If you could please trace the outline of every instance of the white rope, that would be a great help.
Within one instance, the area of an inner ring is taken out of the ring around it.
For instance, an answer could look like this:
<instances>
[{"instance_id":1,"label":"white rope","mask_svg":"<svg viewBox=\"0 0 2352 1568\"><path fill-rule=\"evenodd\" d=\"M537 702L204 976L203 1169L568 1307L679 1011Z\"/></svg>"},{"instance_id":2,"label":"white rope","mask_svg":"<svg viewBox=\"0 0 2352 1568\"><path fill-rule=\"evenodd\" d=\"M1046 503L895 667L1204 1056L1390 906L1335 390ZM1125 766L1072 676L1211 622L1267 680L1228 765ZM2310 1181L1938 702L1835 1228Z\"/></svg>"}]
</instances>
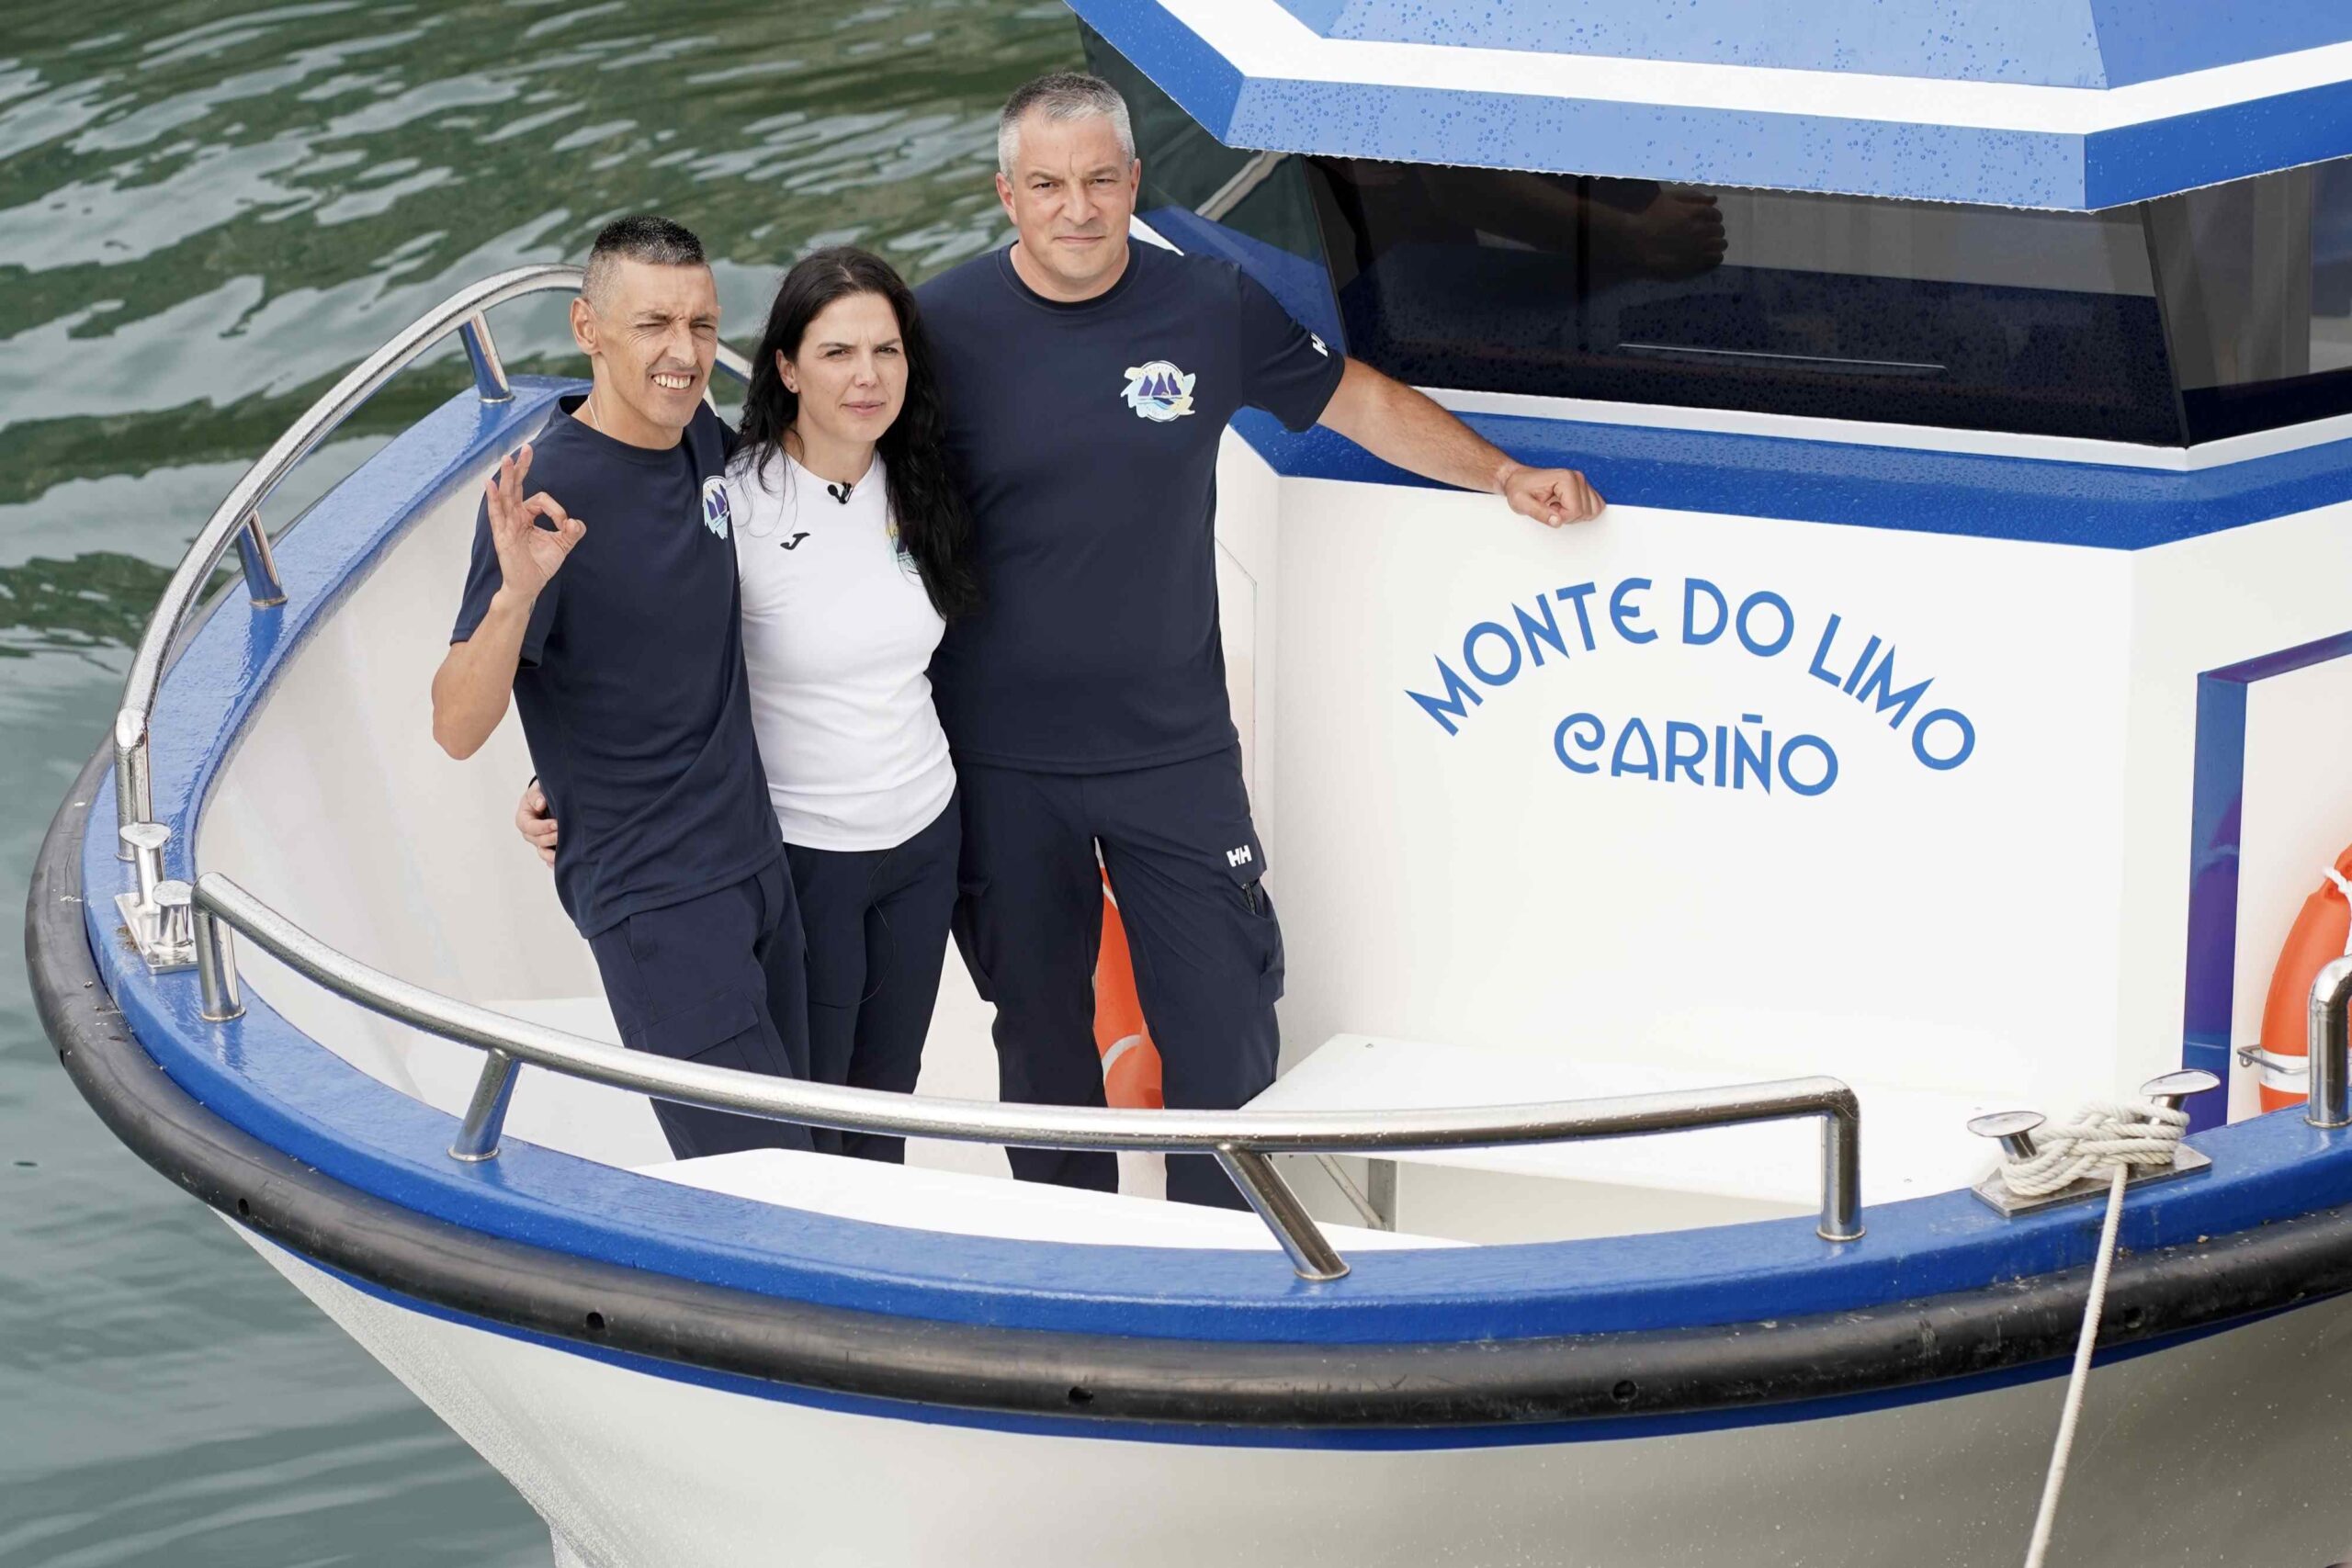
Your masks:
<instances>
[{"instance_id":1,"label":"white rope","mask_svg":"<svg viewBox=\"0 0 2352 1568\"><path fill-rule=\"evenodd\" d=\"M2111 1174L2108 1203L2068 1387L2026 1559L2026 1568L2042 1568L2070 1460L2106 1295L2131 1168L2168 1166L2188 1122L2186 1111L2143 1100L2127 1104L2092 1104L2082 1109L2071 1122L2045 1130L2031 1158L2003 1161L2003 1180L2019 1196L2038 1196L2056 1191L2103 1168Z\"/></svg>"},{"instance_id":2,"label":"white rope","mask_svg":"<svg viewBox=\"0 0 2352 1568\"><path fill-rule=\"evenodd\" d=\"M2042 1128L2035 1134L2036 1154L2025 1160L2005 1159L2001 1174L2011 1191L2021 1197L2044 1196L2116 1166L2167 1168L2188 1122L2187 1112L2144 1100L2127 1104L2098 1103L2084 1106L2071 1122Z\"/></svg>"}]
</instances>

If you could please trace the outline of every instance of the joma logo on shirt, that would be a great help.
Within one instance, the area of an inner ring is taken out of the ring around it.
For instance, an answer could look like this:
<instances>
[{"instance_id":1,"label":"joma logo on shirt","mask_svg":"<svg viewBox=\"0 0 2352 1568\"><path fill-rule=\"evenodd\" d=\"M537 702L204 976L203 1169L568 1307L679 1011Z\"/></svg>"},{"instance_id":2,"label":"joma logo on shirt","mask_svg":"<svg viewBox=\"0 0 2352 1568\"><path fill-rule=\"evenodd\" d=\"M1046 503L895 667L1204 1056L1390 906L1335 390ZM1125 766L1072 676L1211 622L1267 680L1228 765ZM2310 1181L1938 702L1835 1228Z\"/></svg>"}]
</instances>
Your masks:
<instances>
[{"instance_id":1,"label":"joma logo on shirt","mask_svg":"<svg viewBox=\"0 0 2352 1568\"><path fill-rule=\"evenodd\" d=\"M1127 367L1123 373L1127 380L1121 396L1140 418L1163 423L1193 413L1193 392L1197 378L1164 360L1155 360L1139 367Z\"/></svg>"}]
</instances>

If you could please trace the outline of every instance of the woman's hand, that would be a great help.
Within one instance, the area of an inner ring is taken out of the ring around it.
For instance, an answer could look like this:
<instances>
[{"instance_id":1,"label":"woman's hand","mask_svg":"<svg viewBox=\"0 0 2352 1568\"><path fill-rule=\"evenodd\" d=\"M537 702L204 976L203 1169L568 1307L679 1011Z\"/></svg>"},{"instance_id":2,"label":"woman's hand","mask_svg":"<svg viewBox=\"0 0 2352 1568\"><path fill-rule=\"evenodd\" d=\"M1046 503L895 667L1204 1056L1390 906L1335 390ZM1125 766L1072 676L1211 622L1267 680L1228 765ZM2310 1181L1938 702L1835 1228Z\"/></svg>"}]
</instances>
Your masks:
<instances>
[{"instance_id":1,"label":"woman's hand","mask_svg":"<svg viewBox=\"0 0 2352 1568\"><path fill-rule=\"evenodd\" d=\"M551 866L555 863L559 824L550 813L548 802L542 786L534 779L521 796L514 818L515 827L522 836L535 847L543 862Z\"/></svg>"}]
</instances>

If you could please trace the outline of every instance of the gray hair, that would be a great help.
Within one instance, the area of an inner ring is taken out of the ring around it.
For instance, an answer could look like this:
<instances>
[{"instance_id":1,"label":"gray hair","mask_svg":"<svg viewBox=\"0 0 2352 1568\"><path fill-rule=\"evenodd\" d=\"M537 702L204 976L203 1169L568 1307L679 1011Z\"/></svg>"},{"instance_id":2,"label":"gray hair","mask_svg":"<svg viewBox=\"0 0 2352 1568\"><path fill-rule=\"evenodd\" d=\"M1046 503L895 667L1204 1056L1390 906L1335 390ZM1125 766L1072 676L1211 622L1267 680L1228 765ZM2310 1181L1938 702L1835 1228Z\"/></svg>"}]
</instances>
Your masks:
<instances>
[{"instance_id":1,"label":"gray hair","mask_svg":"<svg viewBox=\"0 0 2352 1568\"><path fill-rule=\"evenodd\" d=\"M639 214L621 218L605 225L595 237L587 260L580 293L600 310L605 306L618 263L626 259L650 265L678 266L708 265L702 244L695 233L673 220L654 215Z\"/></svg>"},{"instance_id":2,"label":"gray hair","mask_svg":"<svg viewBox=\"0 0 2352 1568\"><path fill-rule=\"evenodd\" d=\"M1089 73L1063 72L1039 77L1016 89L1000 113L998 142L1000 174L1011 179L1017 152L1019 124L1033 110L1054 121L1073 121L1098 115L1109 118L1125 159L1132 164L1136 154L1131 118L1125 100L1108 82Z\"/></svg>"}]
</instances>

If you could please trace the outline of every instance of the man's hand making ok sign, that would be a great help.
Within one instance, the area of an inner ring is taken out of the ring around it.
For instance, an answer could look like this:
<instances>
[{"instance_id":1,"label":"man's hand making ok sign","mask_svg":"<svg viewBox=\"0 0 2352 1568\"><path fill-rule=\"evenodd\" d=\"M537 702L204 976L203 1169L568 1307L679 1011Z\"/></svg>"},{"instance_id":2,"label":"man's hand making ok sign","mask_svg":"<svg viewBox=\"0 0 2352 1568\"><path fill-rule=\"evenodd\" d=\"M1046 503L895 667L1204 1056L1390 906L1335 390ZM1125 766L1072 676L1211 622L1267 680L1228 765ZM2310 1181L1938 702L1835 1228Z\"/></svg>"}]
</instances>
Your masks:
<instances>
[{"instance_id":1,"label":"man's hand making ok sign","mask_svg":"<svg viewBox=\"0 0 2352 1568\"><path fill-rule=\"evenodd\" d=\"M485 482L485 506L488 525L503 580L502 589L527 604L535 600L584 535L586 526L545 491L525 496L522 485L530 468L533 450L527 443L502 461L496 473ZM540 526L539 518L545 518L552 527Z\"/></svg>"},{"instance_id":2,"label":"man's hand making ok sign","mask_svg":"<svg viewBox=\"0 0 2352 1568\"><path fill-rule=\"evenodd\" d=\"M532 464L532 448L527 444L503 460L484 489L484 518L502 579L486 609L462 639L454 640L433 682L434 738L450 755L462 759L478 750L505 714L529 625L543 591L586 532L585 525L546 491L525 495L523 485Z\"/></svg>"}]
</instances>

